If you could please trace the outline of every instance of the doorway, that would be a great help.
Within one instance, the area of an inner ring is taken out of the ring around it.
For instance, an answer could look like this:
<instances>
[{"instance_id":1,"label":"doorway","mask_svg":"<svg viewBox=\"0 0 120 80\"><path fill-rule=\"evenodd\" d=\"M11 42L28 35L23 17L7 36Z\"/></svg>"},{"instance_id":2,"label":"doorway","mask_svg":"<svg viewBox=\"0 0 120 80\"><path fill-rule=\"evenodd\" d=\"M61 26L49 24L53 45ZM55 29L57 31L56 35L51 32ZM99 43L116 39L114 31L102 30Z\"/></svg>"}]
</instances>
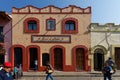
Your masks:
<instances>
[{"instance_id":1,"label":"doorway","mask_svg":"<svg viewBox=\"0 0 120 80\"><path fill-rule=\"evenodd\" d=\"M50 62L49 55L49 53L43 53L42 56L42 66L46 66L46 63L49 62Z\"/></svg>"},{"instance_id":2,"label":"doorway","mask_svg":"<svg viewBox=\"0 0 120 80\"><path fill-rule=\"evenodd\" d=\"M77 48L76 51L76 70L78 71L85 70L85 65L84 62L85 64L85 60L84 49L83 48Z\"/></svg>"},{"instance_id":3,"label":"doorway","mask_svg":"<svg viewBox=\"0 0 120 80\"><path fill-rule=\"evenodd\" d=\"M63 70L63 50L60 48L55 48L54 51L54 67L55 69L60 71Z\"/></svg>"},{"instance_id":4,"label":"doorway","mask_svg":"<svg viewBox=\"0 0 120 80\"><path fill-rule=\"evenodd\" d=\"M14 49L14 66L20 66L20 64L23 64L22 61L23 63L22 58L22 48L17 47L15 48Z\"/></svg>"},{"instance_id":5,"label":"doorway","mask_svg":"<svg viewBox=\"0 0 120 80\"><path fill-rule=\"evenodd\" d=\"M29 49L30 51L30 62L29 69L31 70L35 70L36 59L38 62L38 52L37 48L31 48ZM37 62L37 64L38 64L38 63Z\"/></svg>"},{"instance_id":6,"label":"doorway","mask_svg":"<svg viewBox=\"0 0 120 80\"><path fill-rule=\"evenodd\" d=\"M120 69L120 47L116 47L115 50L115 64L118 66L116 66L119 71Z\"/></svg>"},{"instance_id":7,"label":"doorway","mask_svg":"<svg viewBox=\"0 0 120 80\"><path fill-rule=\"evenodd\" d=\"M104 54L103 56L104 53L102 49L96 49L94 55L94 70L97 71L101 71L103 67L104 63Z\"/></svg>"}]
</instances>

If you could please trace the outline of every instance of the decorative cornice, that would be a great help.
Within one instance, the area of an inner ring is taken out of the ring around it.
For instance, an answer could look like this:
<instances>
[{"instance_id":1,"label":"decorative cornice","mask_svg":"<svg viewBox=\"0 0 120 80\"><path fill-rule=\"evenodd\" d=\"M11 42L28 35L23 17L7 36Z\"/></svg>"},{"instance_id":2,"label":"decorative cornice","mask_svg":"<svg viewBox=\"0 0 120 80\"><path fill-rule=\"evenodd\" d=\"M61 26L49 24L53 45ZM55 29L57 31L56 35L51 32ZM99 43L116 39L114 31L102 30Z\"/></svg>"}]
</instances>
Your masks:
<instances>
[{"instance_id":1,"label":"decorative cornice","mask_svg":"<svg viewBox=\"0 0 120 80\"><path fill-rule=\"evenodd\" d=\"M47 6L42 8L38 8L31 5L30 5L20 8L13 7L12 9L12 13L15 14L29 14L27 13L32 14L50 14L48 13L57 14L62 14L60 13L64 14L68 14L66 13L73 14L91 14L91 7L83 8L78 7L74 5L70 5L67 7L62 8L56 7L52 5Z\"/></svg>"},{"instance_id":2,"label":"decorative cornice","mask_svg":"<svg viewBox=\"0 0 120 80\"><path fill-rule=\"evenodd\" d=\"M107 23L103 25L99 25L99 23L91 23L89 29L91 32L119 32L120 30L120 25L116 25L113 23Z\"/></svg>"}]
</instances>

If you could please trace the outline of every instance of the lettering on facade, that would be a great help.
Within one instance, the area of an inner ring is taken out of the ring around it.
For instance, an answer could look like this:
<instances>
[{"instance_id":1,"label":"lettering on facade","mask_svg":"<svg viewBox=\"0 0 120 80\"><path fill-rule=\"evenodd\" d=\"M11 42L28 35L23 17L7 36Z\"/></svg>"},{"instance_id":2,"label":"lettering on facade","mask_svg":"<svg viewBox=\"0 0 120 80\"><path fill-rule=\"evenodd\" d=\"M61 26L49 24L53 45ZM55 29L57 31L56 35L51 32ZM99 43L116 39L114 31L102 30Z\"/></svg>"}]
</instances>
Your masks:
<instances>
[{"instance_id":1,"label":"lettering on facade","mask_svg":"<svg viewBox=\"0 0 120 80\"><path fill-rule=\"evenodd\" d=\"M43 35L45 36L41 35L32 35L31 39L33 43L34 42L39 42L37 43L41 42L40 43L42 42L47 43L70 43L71 41L71 37L67 35L62 35L64 36L58 35Z\"/></svg>"}]
</instances>

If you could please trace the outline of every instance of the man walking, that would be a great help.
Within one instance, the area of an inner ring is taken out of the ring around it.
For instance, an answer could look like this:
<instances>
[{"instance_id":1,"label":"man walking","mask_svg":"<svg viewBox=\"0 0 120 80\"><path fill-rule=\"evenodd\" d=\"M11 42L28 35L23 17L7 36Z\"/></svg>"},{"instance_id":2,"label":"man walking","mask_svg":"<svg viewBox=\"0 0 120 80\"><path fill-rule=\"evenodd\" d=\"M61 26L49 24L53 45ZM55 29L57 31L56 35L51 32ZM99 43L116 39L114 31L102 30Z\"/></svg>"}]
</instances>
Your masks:
<instances>
[{"instance_id":1,"label":"man walking","mask_svg":"<svg viewBox=\"0 0 120 80\"><path fill-rule=\"evenodd\" d=\"M0 70L0 80L13 80L12 73L11 72L11 68L12 66L10 62L5 62L3 66L3 68L4 69Z\"/></svg>"}]
</instances>

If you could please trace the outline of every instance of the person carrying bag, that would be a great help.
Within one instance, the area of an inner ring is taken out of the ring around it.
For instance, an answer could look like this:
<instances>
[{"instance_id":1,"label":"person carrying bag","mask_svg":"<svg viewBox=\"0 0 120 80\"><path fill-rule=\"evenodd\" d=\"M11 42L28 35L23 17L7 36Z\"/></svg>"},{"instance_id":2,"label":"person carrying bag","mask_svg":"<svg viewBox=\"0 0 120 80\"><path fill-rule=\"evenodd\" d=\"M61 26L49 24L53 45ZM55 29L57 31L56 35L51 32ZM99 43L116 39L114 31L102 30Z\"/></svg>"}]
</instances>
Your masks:
<instances>
[{"instance_id":1,"label":"person carrying bag","mask_svg":"<svg viewBox=\"0 0 120 80\"><path fill-rule=\"evenodd\" d=\"M53 71L54 72L52 67L49 63L48 61L46 64L46 75L47 73L46 80L48 80L50 78L51 80L55 80L54 79L52 75Z\"/></svg>"},{"instance_id":2,"label":"person carrying bag","mask_svg":"<svg viewBox=\"0 0 120 80\"><path fill-rule=\"evenodd\" d=\"M111 80L112 80L112 74L114 74L114 72L112 68L109 64L105 63L103 69L102 73L103 71L104 80L108 80L106 79Z\"/></svg>"}]
</instances>

